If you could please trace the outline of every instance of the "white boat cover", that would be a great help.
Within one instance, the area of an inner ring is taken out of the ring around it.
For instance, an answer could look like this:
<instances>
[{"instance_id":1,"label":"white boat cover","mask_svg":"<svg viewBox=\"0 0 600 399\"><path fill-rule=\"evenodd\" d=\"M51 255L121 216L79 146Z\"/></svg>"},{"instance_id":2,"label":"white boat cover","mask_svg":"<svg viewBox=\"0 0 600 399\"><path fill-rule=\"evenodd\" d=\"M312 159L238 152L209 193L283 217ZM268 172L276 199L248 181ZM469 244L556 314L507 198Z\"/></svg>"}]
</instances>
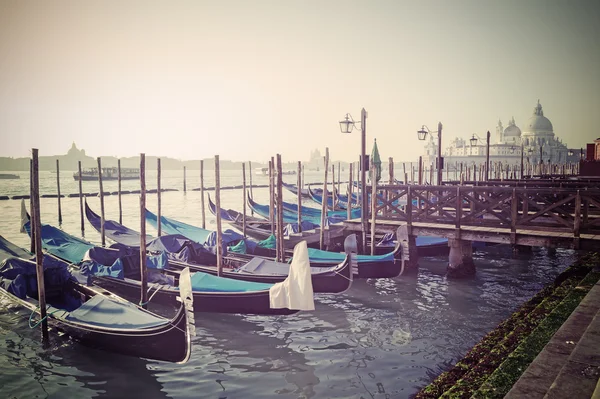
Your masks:
<instances>
[{"instance_id":1,"label":"white boat cover","mask_svg":"<svg viewBox=\"0 0 600 399\"><path fill-rule=\"evenodd\" d=\"M311 277L311 272L306 241L302 241L295 246L294 250L293 259L290 265L289 275L283 282L275 284L270 289L270 307L274 309L281 308L287 308L291 310L314 310L314 298Z\"/></svg>"}]
</instances>

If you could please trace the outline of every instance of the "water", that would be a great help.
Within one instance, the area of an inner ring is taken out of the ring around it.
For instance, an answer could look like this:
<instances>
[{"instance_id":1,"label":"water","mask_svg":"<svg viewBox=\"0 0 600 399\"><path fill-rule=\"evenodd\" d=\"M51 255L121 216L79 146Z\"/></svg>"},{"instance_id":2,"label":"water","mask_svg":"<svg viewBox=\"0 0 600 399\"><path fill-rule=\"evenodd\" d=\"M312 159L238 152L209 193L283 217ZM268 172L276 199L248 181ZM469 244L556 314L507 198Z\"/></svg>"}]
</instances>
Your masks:
<instances>
[{"instance_id":1,"label":"water","mask_svg":"<svg viewBox=\"0 0 600 399\"><path fill-rule=\"evenodd\" d=\"M557 275L574 260L576 253L567 249L549 253L545 248L514 256L509 247L497 246L474 252L477 276L463 281L449 280L444 276L447 258L421 258L418 274L390 279L357 280L346 294L338 295L316 295L316 311L276 317L209 314L197 313L191 360L186 364L178 365L116 355L87 348L64 339L54 338L50 349L42 350L39 341L39 331L28 328L27 314L5 304L0 307L0 397L13 398L53 397L84 398L100 397L197 398L408 398L459 359L488 332ZM188 191L186 195L179 191L163 193L163 214L185 222L200 225L200 192ZM29 238L19 232L20 200L1 201L0 234L19 245L28 246ZM80 235L79 198L62 198L63 230L75 235ZM123 223L139 230L139 195L123 195ZM22 179L0 181L0 195L26 194L28 190L28 172L21 172ZM41 202L42 221L57 225L57 199L43 198ZM223 206L241 210L242 190L228 190L221 193ZM40 172L41 194L56 194L56 174ZM162 187L182 189L182 172L163 171ZM68 171L61 174L61 193L77 193L77 184ZM117 196L107 196L105 202L107 219L118 219ZM241 184L241 172L222 171L221 186ZM199 172L188 171L188 189L199 186ZM86 221L85 239L98 243L101 239ZM268 203L268 189L253 189L257 202ZM84 182L84 192L98 192L97 182ZM123 190L139 189L139 181L123 182ZM156 211L156 195L147 195L148 208ZM323 178L316 172L307 172L306 181L316 181ZM99 198L88 198L91 208L99 212ZM149 172L148 188L156 188L156 175ZM205 171L206 186L212 186L214 172ZM253 184L267 184L267 177L253 176ZM105 191L116 191L117 182L105 182ZM214 219L207 211L207 226L214 226ZM293 194L284 192L284 200L295 201ZM295 182L296 176L286 176L286 181ZM157 233L148 225L148 234Z\"/></svg>"}]
</instances>

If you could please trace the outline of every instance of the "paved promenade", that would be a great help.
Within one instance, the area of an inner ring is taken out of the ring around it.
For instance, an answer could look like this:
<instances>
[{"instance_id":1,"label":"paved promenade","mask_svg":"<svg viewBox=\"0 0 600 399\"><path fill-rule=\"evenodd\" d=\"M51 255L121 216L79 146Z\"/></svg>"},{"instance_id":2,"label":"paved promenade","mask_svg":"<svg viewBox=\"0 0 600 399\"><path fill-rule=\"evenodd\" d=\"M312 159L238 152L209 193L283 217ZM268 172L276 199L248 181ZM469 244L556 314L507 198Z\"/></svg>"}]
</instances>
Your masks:
<instances>
[{"instance_id":1,"label":"paved promenade","mask_svg":"<svg viewBox=\"0 0 600 399\"><path fill-rule=\"evenodd\" d=\"M511 399L521 398L536 399L600 399L600 280L594 286L566 321L525 371L521 377L505 397Z\"/></svg>"}]
</instances>

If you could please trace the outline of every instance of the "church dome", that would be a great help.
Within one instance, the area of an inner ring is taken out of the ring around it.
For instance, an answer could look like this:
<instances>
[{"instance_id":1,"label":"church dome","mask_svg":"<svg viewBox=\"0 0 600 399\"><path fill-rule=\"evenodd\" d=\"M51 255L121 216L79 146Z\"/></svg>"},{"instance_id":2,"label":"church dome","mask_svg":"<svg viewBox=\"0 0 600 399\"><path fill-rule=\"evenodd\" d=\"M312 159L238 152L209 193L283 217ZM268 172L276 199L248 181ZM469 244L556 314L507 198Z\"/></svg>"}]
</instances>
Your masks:
<instances>
[{"instance_id":1,"label":"church dome","mask_svg":"<svg viewBox=\"0 0 600 399\"><path fill-rule=\"evenodd\" d=\"M527 129L528 132L553 132L553 128L552 124L549 119L544 116L543 113L542 107L538 99L538 103L531 118L529 119Z\"/></svg>"},{"instance_id":2,"label":"church dome","mask_svg":"<svg viewBox=\"0 0 600 399\"><path fill-rule=\"evenodd\" d=\"M508 127L504 130L503 135L506 137L520 137L522 132L520 128L515 125L514 116L509 122L509 123Z\"/></svg>"}]
</instances>

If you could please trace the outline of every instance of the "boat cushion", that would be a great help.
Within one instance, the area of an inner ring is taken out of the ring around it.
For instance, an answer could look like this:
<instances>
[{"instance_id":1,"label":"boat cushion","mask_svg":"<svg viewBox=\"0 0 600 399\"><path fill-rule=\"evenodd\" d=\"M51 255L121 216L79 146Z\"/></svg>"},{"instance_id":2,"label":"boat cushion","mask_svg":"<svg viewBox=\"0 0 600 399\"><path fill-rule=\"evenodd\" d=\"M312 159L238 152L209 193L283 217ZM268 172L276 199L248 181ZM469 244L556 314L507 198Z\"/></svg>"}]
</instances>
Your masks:
<instances>
[{"instance_id":1,"label":"boat cushion","mask_svg":"<svg viewBox=\"0 0 600 399\"><path fill-rule=\"evenodd\" d=\"M149 328L161 325L167 322L163 319L141 310L133 304L129 303L118 302L102 295L96 295L77 309L70 312L64 319L69 321L94 325L99 327L127 329Z\"/></svg>"},{"instance_id":2,"label":"boat cushion","mask_svg":"<svg viewBox=\"0 0 600 399\"><path fill-rule=\"evenodd\" d=\"M215 276L205 273L197 272L192 274L191 278L192 288L193 291L216 292L246 292L266 290L271 288L272 284L258 283L232 279Z\"/></svg>"}]
</instances>

